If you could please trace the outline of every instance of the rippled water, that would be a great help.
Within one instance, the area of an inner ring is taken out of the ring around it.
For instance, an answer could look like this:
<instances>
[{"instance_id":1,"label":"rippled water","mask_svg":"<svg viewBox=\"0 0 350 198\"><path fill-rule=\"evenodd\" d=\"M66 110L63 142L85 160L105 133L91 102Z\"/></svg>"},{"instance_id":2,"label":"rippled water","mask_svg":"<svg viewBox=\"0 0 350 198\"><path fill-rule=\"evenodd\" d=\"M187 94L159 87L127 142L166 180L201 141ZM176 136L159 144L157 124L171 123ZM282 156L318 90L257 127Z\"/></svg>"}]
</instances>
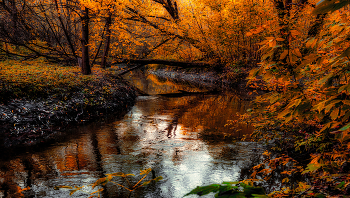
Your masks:
<instances>
[{"instance_id":1,"label":"rippled water","mask_svg":"<svg viewBox=\"0 0 350 198\"><path fill-rule=\"evenodd\" d=\"M165 178L159 182L139 189L131 194L111 182L103 187L102 197L181 197L197 186L236 180L244 177L253 162L260 159L261 145L249 142L234 142L233 139L251 133L252 127L242 124L231 126L225 126L228 120L237 119L237 113L242 115L249 106L249 102L242 100L238 97L229 93L211 94L197 94L192 96L176 97L164 97L157 94L188 92L201 92L210 90L210 88L197 88L190 85L177 84L165 79L160 79L147 73L137 72L125 78L151 96L139 96L135 105L124 117L104 122L95 123L75 129L67 141L62 141L42 149L13 157L12 159L0 162L0 197L6 195L14 197L19 188L30 186L30 190L23 193L28 197L69 197L69 190L54 190L55 186L63 185L70 186L79 186L91 184L106 173L120 172L136 174L136 179L130 178L130 183L135 184L140 178L139 173L141 169L152 168L155 176L161 176ZM72 197L89 197L89 193L96 191L89 188L84 188L88 193L80 192L74 193ZM123 179L115 180L124 186L129 185Z\"/></svg>"}]
</instances>

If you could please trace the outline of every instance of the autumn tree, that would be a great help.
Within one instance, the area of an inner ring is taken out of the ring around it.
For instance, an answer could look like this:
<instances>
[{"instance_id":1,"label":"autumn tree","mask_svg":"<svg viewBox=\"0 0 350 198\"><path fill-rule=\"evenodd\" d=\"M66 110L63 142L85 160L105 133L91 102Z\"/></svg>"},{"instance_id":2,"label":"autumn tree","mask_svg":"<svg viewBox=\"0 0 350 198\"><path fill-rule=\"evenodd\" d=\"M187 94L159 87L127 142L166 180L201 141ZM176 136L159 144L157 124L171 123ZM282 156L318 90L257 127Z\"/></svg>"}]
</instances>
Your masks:
<instances>
[{"instance_id":1,"label":"autumn tree","mask_svg":"<svg viewBox=\"0 0 350 198\"><path fill-rule=\"evenodd\" d=\"M138 60L146 60L176 61L172 64L179 64L181 60L187 65L193 62L207 64L232 66L236 62L259 61L259 55L256 44L263 38L259 35L248 37L244 35L252 27L260 26L271 16L265 13L267 6L257 0L251 0L248 7L240 2L225 0L216 1L198 0L191 2L171 0L123 1L82 1L78 2L68 0L62 1L54 0L50 2L42 1L29 2L17 0L12 2L17 5L15 10L10 2L3 1L1 5L1 15L8 20L1 21L0 27L0 41L6 44L0 49L9 55L30 58L42 56L52 61L62 61L69 63L77 64L77 60L81 60L85 73L89 73L87 68L100 60L102 68L106 66L108 61L119 62L128 62ZM13 24L16 24L18 33L8 32L13 29ZM18 50L12 50L10 46L19 46Z\"/></svg>"},{"instance_id":2,"label":"autumn tree","mask_svg":"<svg viewBox=\"0 0 350 198\"><path fill-rule=\"evenodd\" d=\"M269 92L255 99L255 107L252 114L256 130L253 136L261 140L273 140L276 144L275 149L279 151L276 158L266 151L266 162L269 167L260 164L254 168L253 177L259 175L266 179L270 178L279 167L283 167L283 181L285 188L279 191L273 192L270 196L297 196L305 191L306 195L311 197L323 196L333 194L348 194L349 177L348 170L349 157L348 153L350 137L348 133L350 126L349 121L349 106L348 102L349 94L348 90L349 84L348 79L349 43L347 39L349 35L349 13L345 7L349 1L321 1L316 7L315 2L304 2L304 5L274 1L276 16L279 25L277 29L267 29L271 35L262 42L262 58L261 67L251 72L250 79L254 85L256 76L261 76ZM308 177L310 182L306 182L302 177ZM293 178L299 178L294 184ZM290 188L297 183L298 187ZM328 186L327 191L322 188Z\"/></svg>"}]
</instances>

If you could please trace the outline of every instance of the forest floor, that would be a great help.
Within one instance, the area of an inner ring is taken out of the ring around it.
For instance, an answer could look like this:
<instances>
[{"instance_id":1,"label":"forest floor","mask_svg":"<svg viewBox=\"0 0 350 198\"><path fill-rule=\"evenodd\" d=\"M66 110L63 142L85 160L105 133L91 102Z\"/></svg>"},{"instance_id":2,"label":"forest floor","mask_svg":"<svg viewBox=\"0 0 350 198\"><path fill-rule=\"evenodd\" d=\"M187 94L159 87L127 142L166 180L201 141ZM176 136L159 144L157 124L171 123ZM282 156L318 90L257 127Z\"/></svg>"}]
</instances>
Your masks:
<instances>
[{"instance_id":1,"label":"forest floor","mask_svg":"<svg viewBox=\"0 0 350 198\"><path fill-rule=\"evenodd\" d=\"M107 115L120 113L133 105L136 97L136 91L125 83L112 72L95 67L92 70L92 75L86 76L80 74L80 68L63 66L51 65L45 62L31 61L21 61L8 60L0 62L0 148L20 147L24 146L35 145L51 140L63 134L62 132L77 125L102 118Z\"/></svg>"}]
</instances>

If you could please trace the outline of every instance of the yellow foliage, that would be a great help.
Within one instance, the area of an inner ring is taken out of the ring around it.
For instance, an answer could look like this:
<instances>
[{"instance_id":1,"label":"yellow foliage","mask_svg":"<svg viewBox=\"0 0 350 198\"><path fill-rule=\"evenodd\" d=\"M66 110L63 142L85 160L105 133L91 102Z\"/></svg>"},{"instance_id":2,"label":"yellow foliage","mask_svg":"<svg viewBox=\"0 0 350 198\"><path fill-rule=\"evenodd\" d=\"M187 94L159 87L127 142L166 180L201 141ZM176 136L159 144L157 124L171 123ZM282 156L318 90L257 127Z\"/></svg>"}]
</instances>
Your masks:
<instances>
[{"instance_id":1,"label":"yellow foliage","mask_svg":"<svg viewBox=\"0 0 350 198\"><path fill-rule=\"evenodd\" d=\"M22 94L25 92L35 94L30 96L38 96L41 94L46 94L58 92L61 88L67 90L79 87L84 87L88 82L95 81L103 77L104 74L109 72L96 67L95 66L92 70L93 75L80 75L80 67L59 66L55 64L50 64L43 60L23 61L8 60L0 62L0 82L0 90L7 90L16 94Z\"/></svg>"}]
</instances>

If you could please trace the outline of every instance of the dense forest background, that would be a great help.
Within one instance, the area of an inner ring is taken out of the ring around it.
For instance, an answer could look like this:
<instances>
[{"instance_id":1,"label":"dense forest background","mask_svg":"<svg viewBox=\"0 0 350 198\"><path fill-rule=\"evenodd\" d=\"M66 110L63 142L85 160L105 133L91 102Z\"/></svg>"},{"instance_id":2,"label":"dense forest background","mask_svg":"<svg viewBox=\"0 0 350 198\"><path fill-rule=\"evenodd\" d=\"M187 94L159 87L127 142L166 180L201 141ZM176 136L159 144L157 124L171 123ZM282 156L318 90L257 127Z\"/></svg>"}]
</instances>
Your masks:
<instances>
[{"instance_id":1,"label":"dense forest background","mask_svg":"<svg viewBox=\"0 0 350 198\"><path fill-rule=\"evenodd\" d=\"M266 2L249 2L249 6L239 2L229 1L179 1L161 0L139 1L21 1L1 1L1 24L0 31L2 55L13 56L28 58L44 57L50 60L75 64L82 62L84 73L89 74L89 65L93 65L98 62L105 68L106 63L126 62L131 59L160 59L190 62L202 61L214 64L229 65L239 61L246 63L258 62L259 56L257 42L261 41L263 35L246 36L247 32L251 29L262 25L274 17L268 10L274 8L266 6Z\"/></svg>"},{"instance_id":2,"label":"dense forest background","mask_svg":"<svg viewBox=\"0 0 350 198\"><path fill-rule=\"evenodd\" d=\"M191 1L177 0L135 0L95 1L53 0L49 1L37 0L1 0L0 5L0 57L5 58L32 59L43 57L50 61L68 65L80 65L83 74L91 74L91 66L98 64L103 68L114 63L121 63L164 60L209 65L226 73L228 77L232 74L246 69L250 70L248 86L263 89L268 93L256 98L255 105L241 120L253 122L256 130L252 136L255 140L273 140L277 154L265 153L265 162L253 168L255 171L249 181L268 180L273 178L275 171L283 170L281 174L285 176L281 185L281 190L273 192L270 196L306 196L313 197L350 195L349 159L350 143L350 122L350 94L349 71L350 51L349 0L322 0L318 2L311 0L243 0L195 0Z\"/></svg>"}]
</instances>

